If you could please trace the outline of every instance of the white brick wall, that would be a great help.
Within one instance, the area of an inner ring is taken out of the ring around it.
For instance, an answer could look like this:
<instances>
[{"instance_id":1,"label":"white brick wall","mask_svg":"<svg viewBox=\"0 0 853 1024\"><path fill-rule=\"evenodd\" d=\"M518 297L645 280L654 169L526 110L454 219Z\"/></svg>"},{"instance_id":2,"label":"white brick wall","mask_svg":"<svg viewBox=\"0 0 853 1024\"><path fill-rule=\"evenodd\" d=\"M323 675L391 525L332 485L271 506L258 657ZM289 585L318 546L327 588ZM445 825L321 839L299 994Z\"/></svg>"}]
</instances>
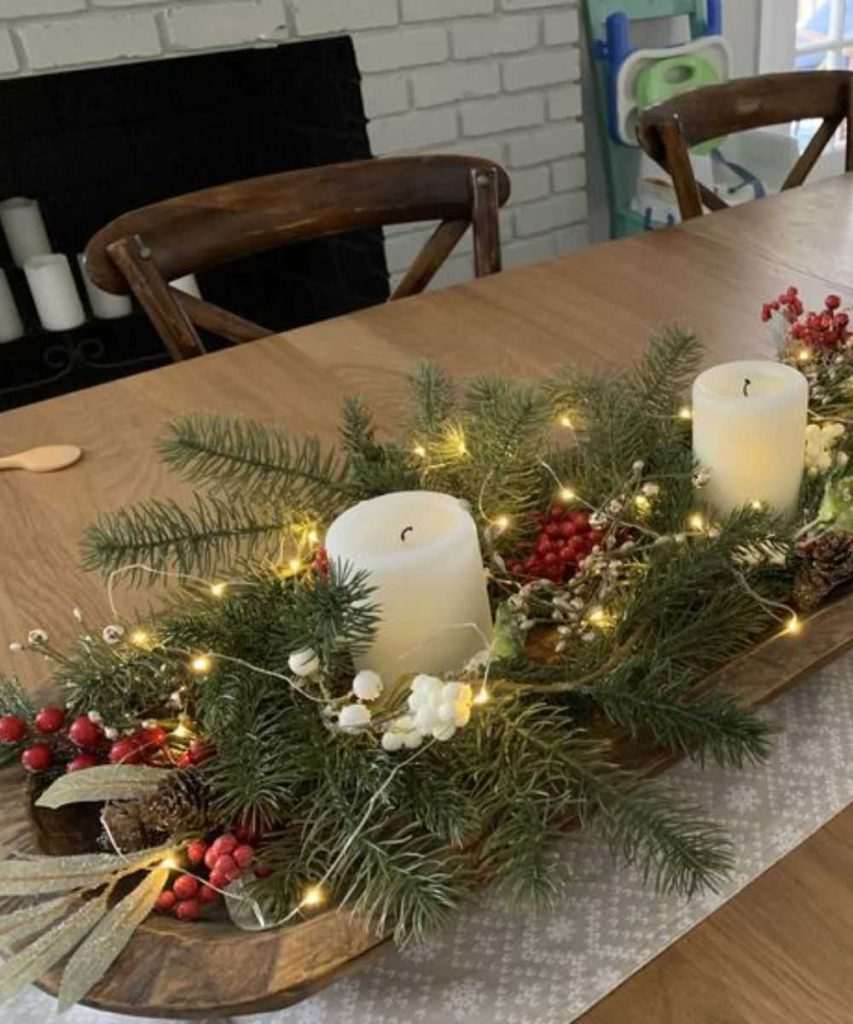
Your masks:
<instances>
[{"instance_id":1,"label":"white brick wall","mask_svg":"<svg viewBox=\"0 0 853 1024\"><path fill-rule=\"evenodd\" d=\"M513 179L513 198L501 217L505 262L509 266L544 259L587 244L587 197L581 105L578 0L0 0L0 77L253 45L262 45L347 32L353 36L360 68L372 147L376 156L417 150L480 154L504 164ZM387 231L389 266L396 276L403 272L432 228L421 226ZM439 274L439 285L471 277L470 236Z\"/></svg>"}]
</instances>

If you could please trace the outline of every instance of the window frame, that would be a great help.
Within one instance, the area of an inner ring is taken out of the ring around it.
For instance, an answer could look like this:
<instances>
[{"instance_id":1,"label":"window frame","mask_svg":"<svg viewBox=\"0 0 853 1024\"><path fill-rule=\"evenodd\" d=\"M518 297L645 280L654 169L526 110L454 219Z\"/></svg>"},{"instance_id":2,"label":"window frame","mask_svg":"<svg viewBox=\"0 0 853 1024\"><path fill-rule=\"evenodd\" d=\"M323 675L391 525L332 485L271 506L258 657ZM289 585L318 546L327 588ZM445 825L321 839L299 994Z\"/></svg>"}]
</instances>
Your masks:
<instances>
[{"instance_id":1,"label":"window frame","mask_svg":"<svg viewBox=\"0 0 853 1024\"><path fill-rule=\"evenodd\" d=\"M830 16L830 29L826 40L798 48L796 44L796 28L799 6L797 0L761 0L759 48L759 73L795 71L795 62L798 55L825 51L841 55L844 49L853 47L853 39L844 36L845 0L826 0L833 5ZM842 67L840 60L837 66Z\"/></svg>"}]
</instances>

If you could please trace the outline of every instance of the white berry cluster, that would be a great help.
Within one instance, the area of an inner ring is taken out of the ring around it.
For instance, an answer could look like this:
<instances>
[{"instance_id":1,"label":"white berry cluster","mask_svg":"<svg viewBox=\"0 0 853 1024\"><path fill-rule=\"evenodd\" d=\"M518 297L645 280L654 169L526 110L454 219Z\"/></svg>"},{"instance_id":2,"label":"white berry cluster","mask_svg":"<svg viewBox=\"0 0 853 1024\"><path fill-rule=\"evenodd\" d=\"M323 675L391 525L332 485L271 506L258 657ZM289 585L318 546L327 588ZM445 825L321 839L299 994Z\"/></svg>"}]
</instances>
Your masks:
<instances>
[{"instance_id":1,"label":"white berry cluster","mask_svg":"<svg viewBox=\"0 0 853 1024\"><path fill-rule=\"evenodd\" d=\"M459 728L465 727L470 720L473 696L472 689L468 684L457 682L445 682L437 677L421 674L413 680L408 701L409 713L394 720L382 737L383 749L393 752L403 748L416 749L427 737L444 742L450 740Z\"/></svg>"},{"instance_id":2,"label":"white berry cluster","mask_svg":"<svg viewBox=\"0 0 853 1024\"><path fill-rule=\"evenodd\" d=\"M352 684L352 692L359 702L370 702L376 700L381 694L383 690L383 681L379 674L371 670L362 670L354 678ZM369 725L372 717L369 708L363 703L352 703L341 708L338 714L338 724L341 729L350 732L360 731Z\"/></svg>"}]
</instances>

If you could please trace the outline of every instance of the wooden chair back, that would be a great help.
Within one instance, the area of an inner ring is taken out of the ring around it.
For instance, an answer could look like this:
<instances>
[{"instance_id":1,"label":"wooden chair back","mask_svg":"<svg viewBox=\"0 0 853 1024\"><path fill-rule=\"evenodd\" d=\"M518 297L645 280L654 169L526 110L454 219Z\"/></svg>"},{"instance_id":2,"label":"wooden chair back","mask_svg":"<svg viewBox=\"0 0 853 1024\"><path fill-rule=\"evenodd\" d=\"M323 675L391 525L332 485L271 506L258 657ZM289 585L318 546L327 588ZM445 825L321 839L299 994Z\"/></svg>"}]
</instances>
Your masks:
<instances>
[{"instance_id":1,"label":"wooden chair back","mask_svg":"<svg viewBox=\"0 0 853 1024\"><path fill-rule=\"evenodd\" d=\"M439 220L439 224L391 296L392 300L422 292L470 226L473 232L473 262L477 277L500 271L499 209L509 198L510 182L505 170L487 159L461 156L428 156L367 160L283 173L219 186L156 203L121 216L100 230L86 246L86 267L94 283L111 294L135 294L175 361L204 353L197 326L234 342L256 340L275 332L174 288L167 282L253 254L304 241L393 224Z\"/></svg>"},{"instance_id":2,"label":"wooden chair back","mask_svg":"<svg viewBox=\"0 0 853 1024\"><path fill-rule=\"evenodd\" d=\"M723 85L700 88L648 109L641 116L638 128L638 138L644 150L672 177L682 217L686 220L703 215L703 205L713 211L727 208L727 204L709 188L697 182L690 161L689 148L709 140L747 130L798 121L821 119L819 128L785 180L782 189L786 190L803 184L841 123L847 126L846 172L853 170L853 73L845 71L814 71L766 75L734 80Z\"/></svg>"}]
</instances>

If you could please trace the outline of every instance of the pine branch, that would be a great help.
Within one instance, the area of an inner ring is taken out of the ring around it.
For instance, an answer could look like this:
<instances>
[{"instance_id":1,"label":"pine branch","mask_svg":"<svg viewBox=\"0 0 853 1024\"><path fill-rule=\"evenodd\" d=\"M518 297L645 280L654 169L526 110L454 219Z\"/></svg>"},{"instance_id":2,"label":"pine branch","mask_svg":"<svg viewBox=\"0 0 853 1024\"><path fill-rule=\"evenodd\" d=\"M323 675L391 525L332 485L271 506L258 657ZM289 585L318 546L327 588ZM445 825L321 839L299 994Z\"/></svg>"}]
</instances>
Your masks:
<instances>
[{"instance_id":1,"label":"pine branch","mask_svg":"<svg viewBox=\"0 0 853 1024\"><path fill-rule=\"evenodd\" d=\"M770 727L754 713L740 707L730 695L717 691L693 693L691 676L670 677L665 665L656 670L641 663L634 672L629 666L602 685L583 688L578 695L588 697L612 722L625 730L634 739L652 740L653 744L702 762L707 754L722 766L739 768L765 760L769 752Z\"/></svg>"},{"instance_id":2,"label":"pine branch","mask_svg":"<svg viewBox=\"0 0 853 1024\"><path fill-rule=\"evenodd\" d=\"M376 439L376 429L370 411L360 399L352 398L345 401L340 432L343 447L349 458L348 478L353 489L354 496L362 500L397 491L418 489L420 485L418 470L412 465L410 453L395 444L379 444Z\"/></svg>"},{"instance_id":3,"label":"pine branch","mask_svg":"<svg viewBox=\"0 0 853 1024\"><path fill-rule=\"evenodd\" d=\"M316 438L293 440L283 432L250 420L211 416L191 416L175 421L170 428L170 435L160 442L159 449L163 461L190 481L240 495L247 499L257 495L270 502L282 501L288 508L313 513L322 518L339 511L349 503L351 492L347 482L347 467L332 450L324 451Z\"/></svg>"},{"instance_id":4,"label":"pine branch","mask_svg":"<svg viewBox=\"0 0 853 1024\"><path fill-rule=\"evenodd\" d=\"M653 409L661 416L671 416L687 393L690 384L698 372L702 355L702 347L694 333L677 328L670 328L652 339L644 357L630 375L629 386L639 403Z\"/></svg>"},{"instance_id":5,"label":"pine branch","mask_svg":"<svg viewBox=\"0 0 853 1024\"><path fill-rule=\"evenodd\" d=\"M282 514L269 507L255 507L240 499L227 500L210 496L196 495L193 508L189 512L172 500L155 500L127 508L102 518L85 532L82 545L84 567L88 570L100 570L104 575L140 562L158 571L173 568L181 573L208 575L221 563L255 555L263 548L268 555L272 553L286 523ZM140 570L133 570L123 579L134 582L151 581L154 577Z\"/></svg>"},{"instance_id":6,"label":"pine branch","mask_svg":"<svg viewBox=\"0 0 853 1024\"><path fill-rule=\"evenodd\" d=\"M446 371L434 364L419 364L414 373L409 379L415 405L414 423L416 431L429 435L438 433L453 414L455 406L455 392L452 380Z\"/></svg>"}]
</instances>

